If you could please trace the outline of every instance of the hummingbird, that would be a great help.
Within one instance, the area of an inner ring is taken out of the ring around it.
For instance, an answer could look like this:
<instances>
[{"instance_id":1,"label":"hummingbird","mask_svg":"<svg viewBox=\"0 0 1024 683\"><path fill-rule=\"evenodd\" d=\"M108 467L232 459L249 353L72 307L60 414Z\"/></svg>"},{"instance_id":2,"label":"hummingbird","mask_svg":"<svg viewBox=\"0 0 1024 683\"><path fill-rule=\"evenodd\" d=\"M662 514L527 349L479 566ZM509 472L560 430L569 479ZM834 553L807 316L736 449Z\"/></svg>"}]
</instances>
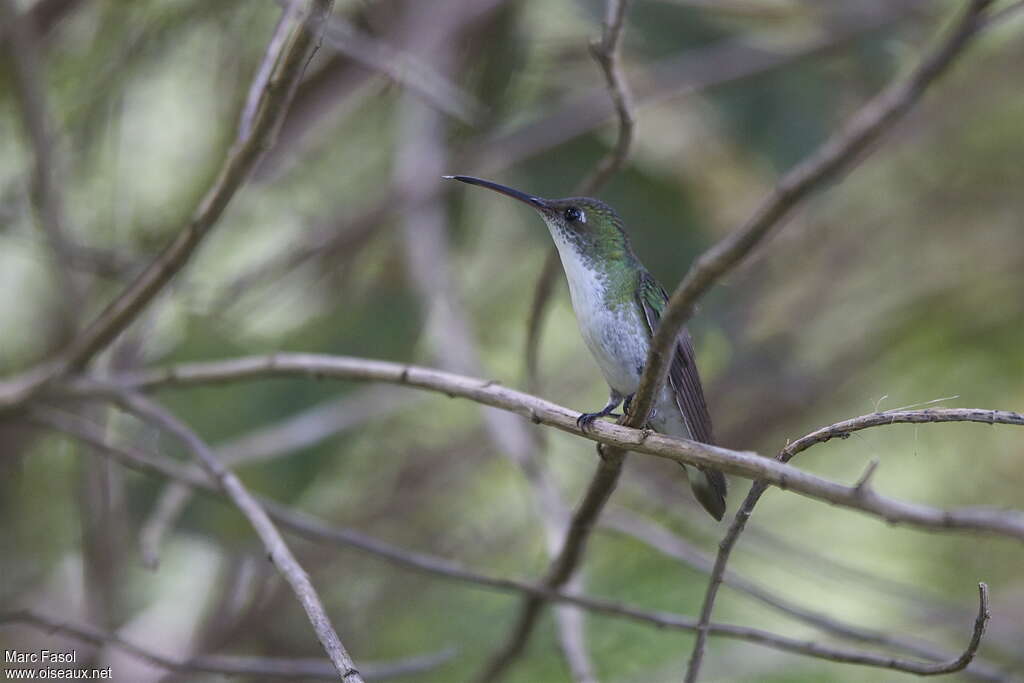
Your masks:
<instances>
[{"instance_id":1,"label":"hummingbird","mask_svg":"<svg viewBox=\"0 0 1024 683\"><path fill-rule=\"evenodd\" d=\"M635 255L619 214L604 202L590 197L547 199L476 177L457 175L443 177L496 191L531 206L545 222L557 249L568 283L572 304L582 337L609 386L609 402L599 411L580 414L576 425L585 431L598 418L612 416L621 403L628 413L631 400L638 387L653 334L668 301L668 295ZM648 422L657 433L713 444L712 426L696 364L692 339L684 328L678 336L667 382L662 389ZM726 481L722 473L706 467L692 473L682 464L696 498L717 521L725 513Z\"/></svg>"}]
</instances>

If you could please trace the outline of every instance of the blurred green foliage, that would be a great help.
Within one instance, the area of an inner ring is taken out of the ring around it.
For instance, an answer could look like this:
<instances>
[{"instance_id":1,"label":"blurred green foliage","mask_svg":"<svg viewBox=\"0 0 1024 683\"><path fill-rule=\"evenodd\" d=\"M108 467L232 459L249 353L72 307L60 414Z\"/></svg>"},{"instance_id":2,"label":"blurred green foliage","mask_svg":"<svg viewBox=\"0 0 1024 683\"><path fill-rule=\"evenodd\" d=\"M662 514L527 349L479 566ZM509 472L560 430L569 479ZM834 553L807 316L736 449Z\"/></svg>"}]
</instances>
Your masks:
<instances>
[{"instance_id":1,"label":"blurred green foliage","mask_svg":"<svg viewBox=\"0 0 1024 683\"><path fill-rule=\"evenodd\" d=\"M856 172L817 196L708 297L692 327L720 443L772 455L793 437L850 416L948 397L942 405L1024 410L1024 232L1024 97L1019 88L1021 19L994 28ZM400 224L411 207L394 178L404 85L361 65L327 45L314 59L279 141L193 261L118 343L96 370L287 350L331 353L435 364L422 299L407 271ZM730 42L779 51L873 13L886 18L851 40L721 87L642 99L630 165L600 194L623 214L639 255L669 290L701 251L740 222L784 170L810 152L866 98L914 62L954 3L772 3L772 13L729 11L680 0L635 0L623 54L632 81L648 84L654 63ZM219 167L279 10L273 1L76 1L43 36L45 90L58 133L59 176L74 242L144 264L180 228ZM0 467L0 601L25 600L115 629L164 604L195 615L172 628L196 629L200 651L315 657L321 652L294 600L275 578L245 520L220 500L196 498L165 544L158 573L140 569L137 536L164 484L90 459L84 449L60 439L9 437ZM434 395L394 408L322 442L239 471L251 489L365 533L499 575L537 577L547 563L536 504L518 469L494 449L474 404ZM995 615L981 655L1024 677L1024 550L1011 541L967 535L925 534L772 490L763 500L731 567L795 602L855 623L961 648L969 633L978 579L991 584ZM453 173L495 167L497 179L541 195L565 196L614 142L609 125L556 141L508 167L488 145L604 84L585 48L603 14L601 2L511 2L470 22L455 39L453 65L435 67L487 108L476 124L448 120L442 133ZM518 599L412 572L364 554L294 541L356 661L390 659L457 646L452 662L416 681L465 681L507 633ZM427 178L447 221L446 275L467 315L487 377L524 387L522 350L533 284L549 244L541 223L520 207ZM930 504L1022 507L1024 444L1018 429L972 425L927 425L870 430L802 455L795 464L836 480L853 481L873 457L881 460L875 483L885 494ZM50 349L56 266L31 217L25 181L32 156L12 106L0 110L0 368L11 373ZM213 445L362 388L351 384L291 379L162 392L159 397ZM630 537L599 529L585 561L589 593L690 616L699 612L706 578ZM689 650L691 636L588 615L587 641L602 681L677 681ZM656 520L711 554L723 529L699 515L671 465L635 456L612 502ZM561 280L545 325L541 359L543 396L578 410L601 405L606 387L583 348ZM902 675L795 657L738 641L711 640L707 681L900 681ZM414 2L337 2L336 17L399 49L416 42L402 18ZM577 501L595 463L590 443L548 432L543 456L567 501ZM715 619L813 639L821 634L727 588ZM567 681L550 614L508 681ZM188 457L153 429L100 413L112 432L160 453ZM80 272L91 316L122 288L135 267L119 275ZM335 245L231 289L241 278L318 239ZM105 589L87 549L90 529L104 524L106 569L115 579ZM140 642L172 641L170 624L138 634ZM9 106L14 96L6 66L0 74L0 96ZM735 479L729 502L734 511L749 485ZM853 578L834 564L874 574L878 581ZM880 589L882 579L902 586L902 599ZM954 612L922 609L918 594ZM109 597L106 612L88 607L96 595ZM242 606L217 601L237 588Z\"/></svg>"}]
</instances>

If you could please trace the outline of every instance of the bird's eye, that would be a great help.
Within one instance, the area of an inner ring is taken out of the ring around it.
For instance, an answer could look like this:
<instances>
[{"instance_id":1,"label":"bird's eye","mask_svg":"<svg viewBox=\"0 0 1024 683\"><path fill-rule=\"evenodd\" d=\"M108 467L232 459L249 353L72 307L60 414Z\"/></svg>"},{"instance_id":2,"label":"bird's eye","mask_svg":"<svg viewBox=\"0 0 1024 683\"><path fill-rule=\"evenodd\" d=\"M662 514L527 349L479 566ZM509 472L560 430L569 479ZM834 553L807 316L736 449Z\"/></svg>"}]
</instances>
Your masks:
<instances>
[{"instance_id":1,"label":"bird's eye","mask_svg":"<svg viewBox=\"0 0 1024 683\"><path fill-rule=\"evenodd\" d=\"M584 215L580 209L576 207L567 207L564 212L564 216L568 222L585 222Z\"/></svg>"}]
</instances>

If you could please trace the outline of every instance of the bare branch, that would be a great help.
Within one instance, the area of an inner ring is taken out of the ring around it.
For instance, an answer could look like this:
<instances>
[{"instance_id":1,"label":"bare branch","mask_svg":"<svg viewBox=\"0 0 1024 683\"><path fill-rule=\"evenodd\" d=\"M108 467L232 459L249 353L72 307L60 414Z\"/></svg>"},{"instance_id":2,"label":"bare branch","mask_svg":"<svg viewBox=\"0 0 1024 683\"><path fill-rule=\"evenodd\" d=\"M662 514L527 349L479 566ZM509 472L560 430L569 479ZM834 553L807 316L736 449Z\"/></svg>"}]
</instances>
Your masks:
<instances>
[{"instance_id":1,"label":"bare branch","mask_svg":"<svg viewBox=\"0 0 1024 683\"><path fill-rule=\"evenodd\" d=\"M640 385L633 402L633 411L645 422L668 372L671 352L677 342L678 333L693 314L696 303L719 279L736 266L789 215L798 204L826 182L835 178L865 157L872 143L914 105L927 88L961 55L975 33L984 25L983 17L992 0L972 0L967 11L947 37L922 62L909 77L893 84L861 108L843 128L832 136L807 158L787 173L746 223L711 248L696 261L671 296L650 347Z\"/></svg>"},{"instance_id":2,"label":"bare branch","mask_svg":"<svg viewBox=\"0 0 1024 683\"><path fill-rule=\"evenodd\" d=\"M436 576L498 591L519 593L574 605L601 614L617 617L660 628L688 631L696 630L698 620L665 612L652 612L615 602L551 589L543 585L475 573L447 560L402 549L347 529L334 528L315 518L269 500L259 499L267 513L283 527L311 541L360 549L397 564ZM103 433L80 418L48 409L33 408L29 416L32 422L80 440L94 448L88 452L105 453L125 466L147 473L154 473L193 486L206 493L224 496L224 491L205 476L195 474L176 461L153 456L133 448L111 444ZM711 624L710 635L742 640L797 654L834 661L905 670L909 667L933 666L846 648L833 647L773 634L759 629L738 626ZM997 675L992 675L993 680L1003 680ZM973 658L974 647L967 650ZM976 635L980 628L976 620ZM987 601L983 611L988 612Z\"/></svg>"},{"instance_id":3,"label":"bare branch","mask_svg":"<svg viewBox=\"0 0 1024 683\"><path fill-rule=\"evenodd\" d=\"M634 137L635 121L633 97L621 67L619 48L628 0L608 0L602 38L591 44L591 53L600 66L605 77L607 90L611 98L618 121L617 138L614 146L586 178L581 181L574 194L590 195L602 188L625 163Z\"/></svg>"},{"instance_id":4,"label":"bare branch","mask_svg":"<svg viewBox=\"0 0 1024 683\"><path fill-rule=\"evenodd\" d=\"M798 453L835 438L845 438L852 432L874 427L896 424L917 424L925 422L975 422L985 424L1003 424L1024 426L1024 415L999 411L982 411L971 409L926 409L912 411L898 410L887 413L874 413L824 427L790 443L775 457L778 462L787 463ZM755 481L738 511L724 539L720 544L703 603L700 624L706 624L710 622L717 593L725 575L727 562L757 503L769 486L763 481ZM852 490L856 494L866 498L876 496L874 492L865 486L876 467L870 466ZM704 629L699 627L693 653L697 658L696 670L699 668L703 644L699 655L697 647ZM693 657L689 670L694 670Z\"/></svg>"},{"instance_id":5,"label":"bare branch","mask_svg":"<svg viewBox=\"0 0 1024 683\"><path fill-rule=\"evenodd\" d=\"M586 543L599 515L614 489L621 473L624 457L602 457L580 505L573 515L563 546L549 567L542 584L547 590L558 590L569 581L582 558ZM482 682L497 680L524 650L547 599L545 595L531 595L522 604L514 627L507 641L487 662L476 680Z\"/></svg>"},{"instance_id":6,"label":"bare branch","mask_svg":"<svg viewBox=\"0 0 1024 683\"><path fill-rule=\"evenodd\" d=\"M500 386L494 382L417 366L358 358L315 354L283 353L218 361L180 364L163 369L120 375L112 379L121 387L143 389L174 386L190 386L278 376L294 376L394 383L464 398L520 414L527 419L612 446L700 467L710 467L746 478L765 481L769 485L797 492L806 497L865 512L894 524L905 524L929 530L954 530L988 532L1024 541L1024 513L1016 510L1002 510L989 507L969 507L945 510L889 498L873 492L864 497L853 487L836 483L758 454L689 441L602 421L595 422L583 433L575 423L580 413L537 397ZM1021 426L1024 416L1013 412L966 409L972 421ZM86 396L101 393L93 381L76 380L54 387L54 396ZM943 415L941 410L904 411L924 415Z\"/></svg>"},{"instance_id":7,"label":"bare branch","mask_svg":"<svg viewBox=\"0 0 1024 683\"><path fill-rule=\"evenodd\" d=\"M308 11L294 23L291 38L274 74L267 83L263 105L255 120L251 134L244 143L237 144L229 151L216 181L202 201L193 217L172 242L108 307L57 356L0 384L0 409L9 408L26 400L46 383L68 371L82 367L135 319L177 272L181 270L220 217L237 190L245 181L264 151L272 146L278 129L332 7L332 0L310 0Z\"/></svg>"},{"instance_id":8,"label":"bare branch","mask_svg":"<svg viewBox=\"0 0 1024 683\"><path fill-rule=\"evenodd\" d=\"M944 650L912 638L894 635L848 623L794 603L754 581L731 570L726 570L723 575L723 583L780 612L832 635L864 643L870 643L900 650L925 659L944 661L951 657ZM623 509L608 511L602 518L601 526L636 539L702 573L711 574L715 560L668 529L653 521ZM966 674L978 680L995 681L1005 680L1005 676L991 665L975 660Z\"/></svg>"},{"instance_id":9,"label":"bare branch","mask_svg":"<svg viewBox=\"0 0 1024 683\"><path fill-rule=\"evenodd\" d=\"M311 624L341 679L360 683L363 679L338 637L308 576L296 559L262 506L248 491L238 478L220 462L202 439L183 422L157 404L142 396L131 392L108 388L106 396L123 408L143 420L159 427L179 439L192 453L248 520L261 539L268 553L269 558L287 581L304 609Z\"/></svg>"},{"instance_id":10,"label":"bare branch","mask_svg":"<svg viewBox=\"0 0 1024 683\"><path fill-rule=\"evenodd\" d=\"M78 624L54 618L33 610L26 609L0 613L0 624L22 624L45 630L49 633L59 633L98 647L114 647L166 670L188 674L212 673L221 675L279 679L337 680L337 671L328 659L257 657L213 655L195 657L182 661L172 659L152 649L122 638L116 634L100 631L86 624ZM433 670L452 659L457 652L450 649L436 653L412 657L398 661L363 665L366 680L380 680Z\"/></svg>"},{"instance_id":11,"label":"bare branch","mask_svg":"<svg viewBox=\"0 0 1024 683\"><path fill-rule=\"evenodd\" d=\"M810 433L790 443L784 450L788 455L783 462L786 462L795 455L815 445L837 438L843 439L848 437L851 433L869 428L897 424L911 424L957 422L971 422L985 424L1000 424L1024 426L1024 418L1021 414L1005 411L994 411L963 408L938 408L919 410L897 410L872 413L833 424Z\"/></svg>"},{"instance_id":12,"label":"bare branch","mask_svg":"<svg viewBox=\"0 0 1024 683\"><path fill-rule=\"evenodd\" d=\"M243 143L250 137L253 125L261 104L268 93L268 82L282 54L294 20L299 10L299 3L290 0L283 3L281 14L275 27L269 44L250 87L240 118L236 139L238 143Z\"/></svg>"}]
</instances>

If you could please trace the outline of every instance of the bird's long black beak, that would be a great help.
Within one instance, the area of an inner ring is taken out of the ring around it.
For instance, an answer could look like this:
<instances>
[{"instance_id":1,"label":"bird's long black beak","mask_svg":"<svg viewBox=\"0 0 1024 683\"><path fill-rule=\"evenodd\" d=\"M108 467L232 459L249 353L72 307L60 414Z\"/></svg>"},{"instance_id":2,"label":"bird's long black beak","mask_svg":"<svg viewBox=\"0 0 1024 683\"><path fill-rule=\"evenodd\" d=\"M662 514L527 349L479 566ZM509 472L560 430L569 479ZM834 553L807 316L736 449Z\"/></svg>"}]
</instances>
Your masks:
<instances>
[{"instance_id":1,"label":"bird's long black beak","mask_svg":"<svg viewBox=\"0 0 1024 683\"><path fill-rule=\"evenodd\" d=\"M457 180L469 184L484 187L508 196L523 202L535 208L540 209L546 208L548 204L547 200L523 192L497 183L476 177L459 175L447 175L442 178Z\"/></svg>"}]
</instances>

